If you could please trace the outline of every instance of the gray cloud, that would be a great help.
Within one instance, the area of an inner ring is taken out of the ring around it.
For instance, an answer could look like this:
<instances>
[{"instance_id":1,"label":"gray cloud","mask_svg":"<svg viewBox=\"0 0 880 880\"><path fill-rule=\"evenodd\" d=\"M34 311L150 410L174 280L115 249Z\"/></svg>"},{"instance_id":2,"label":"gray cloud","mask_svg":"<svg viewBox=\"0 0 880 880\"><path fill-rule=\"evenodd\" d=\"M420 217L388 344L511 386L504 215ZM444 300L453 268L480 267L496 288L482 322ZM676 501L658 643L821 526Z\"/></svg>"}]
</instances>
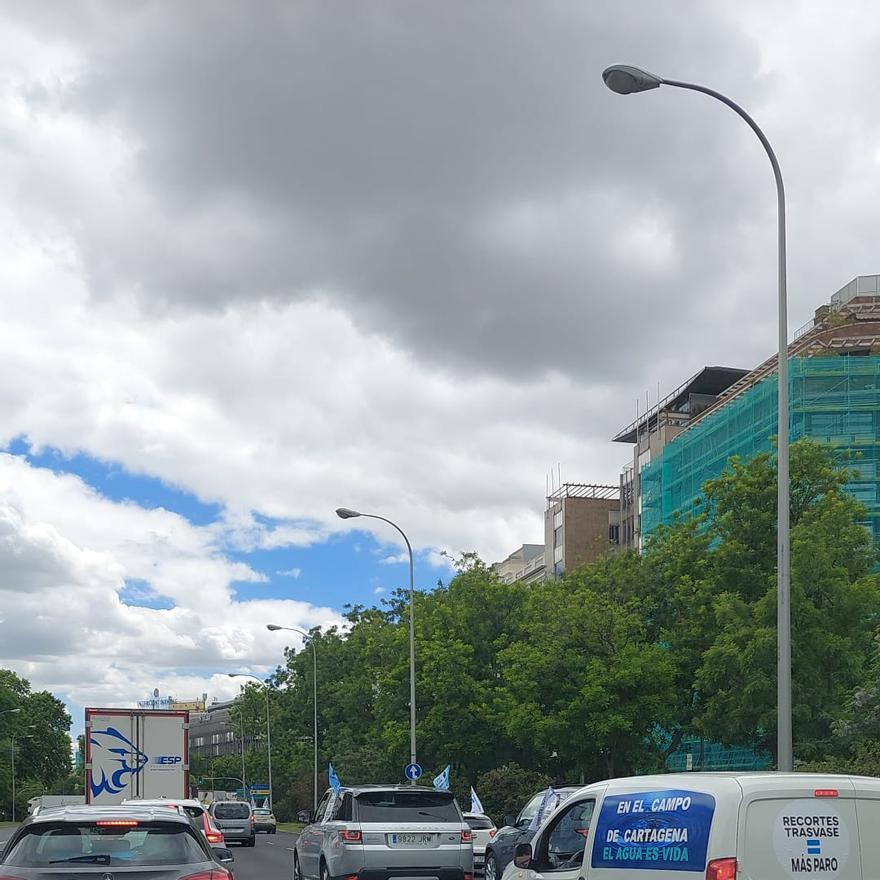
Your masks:
<instances>
[{"instance_id":1,"label":"gray cloud","mask_svg":"<svg viewBox=\"0 0 880 880\"><path fill-rule=\"evenodd\" d=\"M215 308L237 299L332 297L369 329L387 333L398 345L454 369L526 374L555 370L615 381L643 372L635 364L646 340L681 327L675 306L702 296L711 277L712 296L750 299L749 276L738 276L745 229L764 212L764 188L747 135L690 96L652 95L623 100L606 92L598 74L610 62L623 59L680 75L706 74L747 102L761 99L757 46L712 6L700 3L578 3L508 4L370 3L341 7L324 2L264 3L258 16L249 4L108 5L86 31L81 24L55 24L85 52L80 73L58 106L117 127L136 148L130 213L79 218L76 230L95 296L138 293L145 308ZM153 213L139 211L136 192L149 192Z\"/></svg>"}]
</instances>

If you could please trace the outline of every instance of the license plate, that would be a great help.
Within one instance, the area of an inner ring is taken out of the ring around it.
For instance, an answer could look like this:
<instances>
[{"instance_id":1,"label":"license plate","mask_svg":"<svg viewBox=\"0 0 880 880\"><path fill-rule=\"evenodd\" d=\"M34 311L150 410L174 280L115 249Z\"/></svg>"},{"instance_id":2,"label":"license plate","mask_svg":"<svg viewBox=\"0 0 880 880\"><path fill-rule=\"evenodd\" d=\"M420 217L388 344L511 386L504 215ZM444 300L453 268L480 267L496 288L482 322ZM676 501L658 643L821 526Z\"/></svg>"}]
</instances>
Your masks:
<instances>
[{"instance_id":1,"label":"license plate","mask_svg":"<svg viewBox=\"0 0 880 880\"><path fill-rule=\"evenodd\" d=\"M391 834L391 846L406 846L411 847L428 846L433 843L433 834L417 834L412 833L408 834Z\"/></svg>"}]
</instances>

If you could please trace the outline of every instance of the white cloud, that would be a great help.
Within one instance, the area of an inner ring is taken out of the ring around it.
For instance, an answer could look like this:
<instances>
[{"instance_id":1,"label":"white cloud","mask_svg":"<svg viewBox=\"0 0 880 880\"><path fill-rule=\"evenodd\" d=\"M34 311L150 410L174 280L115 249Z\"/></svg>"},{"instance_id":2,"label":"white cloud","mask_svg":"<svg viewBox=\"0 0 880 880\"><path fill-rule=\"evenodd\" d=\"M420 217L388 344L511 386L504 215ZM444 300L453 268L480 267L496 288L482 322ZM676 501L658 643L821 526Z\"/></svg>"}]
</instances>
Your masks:
<instances>
[{"instance_id":1,"label":"white cloud","mask_svg":"<svg viewBox=\"0 0 880 880\"><path fill-rule=\"evenodd\" d=\"M385 587L380 586L376 586L374 590L374 594L378 596L382 594L386 591Z\"/></svg>"},{"instance_id":2,"label":"white cloud","mask_svg":"<svg viewBox=\"0 0 880 880\"><path fill-rule=\"evenodd\" d=\"M222 696L231 692L219 674L240 668L269 670L281 660L285 639L266 639L265 622L281 618L304 629L338 623L341 618L331 610L292 600L272 599L240 602L233 600L232 581L260 580L262 576L224 556L211 529L195 527L174 513L109 502L75 478L28 466L22 459L0 453L0 482L5 488L0 498L0 596L6 594L4 633L0 655L0 666L11 666L38 685L66 695L78 705L100 702L125 703L141 698L157 683L184 695L206 691ZM165 610L127 606L119 598L130 578L146 582L156 593L174 599L175 607ZM184 676L178 669L200 670Z\"/></svg>"},{"instance_id":3,"label":"white cloud","mask_svg":"<svg viewBox=\"0 0 880 880\"><path fill-rule=\"evenodd\" d=\"M294 579L298 579L302 572L300 568L295 567L288 570L279 571L276 573L282 576L289 577Z\"/></svg>"}]
</instances>

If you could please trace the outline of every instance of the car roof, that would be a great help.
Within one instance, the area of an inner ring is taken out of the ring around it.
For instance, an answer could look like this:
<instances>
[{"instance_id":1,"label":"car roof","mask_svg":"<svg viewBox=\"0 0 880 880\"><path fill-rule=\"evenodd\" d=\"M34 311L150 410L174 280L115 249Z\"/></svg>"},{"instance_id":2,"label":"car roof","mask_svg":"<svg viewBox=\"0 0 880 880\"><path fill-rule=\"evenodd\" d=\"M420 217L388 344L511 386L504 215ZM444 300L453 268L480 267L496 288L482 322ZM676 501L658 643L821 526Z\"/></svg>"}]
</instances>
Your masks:
<instances>
[{"instance_id":1,"label":"car roof","mask_svg":"<svg viewBox=\"0 0 880 880\"><path fill-rule=\"evenodd\" d=\"M116 819L125 818L142 819L146 816L153 821L165 821L190 826L189 819L177 812L161 806L152 807L142 806L132 809L132 805L123 805L70 805L28 817L22 824L34 825L64 822L98 821L104 819Z\"/></svg>"},{"instance_id":2,"label":"car roof","mask_svg":"<svg viewBox=\"0 0 880 880\"><path fill-rule=\"evenodd\" d=\"M170 806L197 807L206 810L206 806L196 799L161 798L147 799L134 798L123 800L123 806Z\"/></svg>"},{"instance_id":3,"label":"car roof","mask_svg":"<svg viewBox=\"0 0 880 880\"><path fill-rule=\"evenodd\" d=\"M414 786L407 784L364 784L366 785L342 786L339 790L352 793L355 796L365 792L400 791L421 794L447 794L451 797L453 796L452 792L439 791L435 789L422 786ZM327 789L328 792L333 789Z\"/></svg>"}]
</instances>

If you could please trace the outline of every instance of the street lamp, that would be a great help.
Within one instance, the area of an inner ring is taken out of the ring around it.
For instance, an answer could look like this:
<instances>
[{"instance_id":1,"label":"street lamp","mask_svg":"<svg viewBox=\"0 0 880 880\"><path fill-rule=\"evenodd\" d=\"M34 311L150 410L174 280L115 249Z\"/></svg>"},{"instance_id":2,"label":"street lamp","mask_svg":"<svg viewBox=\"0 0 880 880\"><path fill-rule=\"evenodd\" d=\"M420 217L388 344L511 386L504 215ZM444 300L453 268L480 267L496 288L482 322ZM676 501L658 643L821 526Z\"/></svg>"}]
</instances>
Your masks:
<instances>
[{"instance_id":1,"label":"street lamp","mask_svg":"<svg viewBox=\"0 0 880 880\"><path fill-rule=\"evenodd\" d=\"M271 811L273 802L272 769L271 735L270 720L270 707L269 696L270 690L267 682L265 682L257 676L249 673L228 673L229 678L246 677L254 679L264 686L266 698L267 743L268 765L269 806Z\"/></svg>"},{"instance_id":2,"label":"street lamp","mask_svg":"<svg viewBox=\"0 0 880 880\"><path fill-rule=\"evenodd\" d=\"M12 781L12 813L11 818L13 823L15 820L16 780L15 759L15 747L16 739L24 739L34 737L33 733L22 734L16 733L11 734L11 759ZM34 729L37 725L27 725L24 729ZM21 710L11 710L9 711L16 712Z\"/></svg>"},{"instance_id":3,"label":"street lamp","mask_svg":"<svg viewBox=\"0 0 880 880\"><path fill-rule=\"evenodd\" d=\"M290 631L301 635L306 639L310 640L312 648L313 658L313 743L314 764L313 771L314 776L313 783L314 790L313 795L313 811L317 813L318 799L318 707L317 698L318 694L317 685L317 642L315 637L298 628L281 626L274 624L267 624L267 629L272 632L281 631Z\"/></svg>"},{"instance_id":4,"label":"street lamp","mask_svg":"<svg viewBox=\"0 0 880 880\"><path fill-rule=\"evenodd\" d=\"M608 88L619 94L630 94L658 88L664 85L700 92L720 101L740 116L758 137L770 160L776 184L778 211L777 247L778 251L777 283L778 287L778 422L777 559L778 759L778 770L793 771L791 668L790 530L789 480L788 356L785 197L781 171L773 149L763 132L747 112L725 95L701 85L662 78L635 67L615 64L603 72L603 79Z\"/></svg>"},{"instance_id":5,"label":"street lamp","mask_svg":"<svg viewBox=\"0 0 880 880\"><path fill-rule=\"evenodd\" d=\"M412 548L409 540L403 530L394 522L380 515L363 513L346 508L338 508L335 513L343 519L362 517L378 519L390 525L402 536L407 548L409 557L410 603L409 614L410 676L410 764L416 764L416 703L415 670L414 608L414 572ZM416 779L412 778L410 783L416 786Z\"/></svg>"}]
</instances>

